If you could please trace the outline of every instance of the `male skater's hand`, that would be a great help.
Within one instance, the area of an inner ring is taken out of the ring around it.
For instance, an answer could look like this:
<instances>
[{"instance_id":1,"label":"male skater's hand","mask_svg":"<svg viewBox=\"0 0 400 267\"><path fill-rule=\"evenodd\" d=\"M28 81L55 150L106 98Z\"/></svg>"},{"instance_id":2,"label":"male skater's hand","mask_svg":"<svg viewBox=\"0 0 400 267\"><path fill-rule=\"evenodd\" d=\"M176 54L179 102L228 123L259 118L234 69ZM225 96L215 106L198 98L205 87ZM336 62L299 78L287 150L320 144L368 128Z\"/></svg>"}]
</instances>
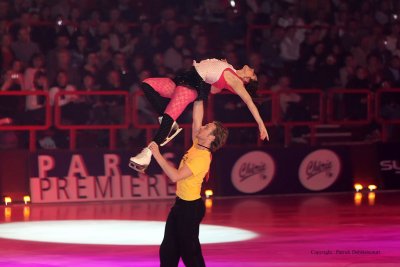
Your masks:
<instances>
[{"instance_id":1,"label":"male skater's hand","mask_svg":"<svg viewBox=\"0 0 400 267\"><path fill-rule=\"evenodd\" d=\"M161 156L158 145L154 141L152 142L148 145L148 147L151 151L153 156L155 157L153 158L156 158L160 156Z\"/></svg>"}]
</instances>

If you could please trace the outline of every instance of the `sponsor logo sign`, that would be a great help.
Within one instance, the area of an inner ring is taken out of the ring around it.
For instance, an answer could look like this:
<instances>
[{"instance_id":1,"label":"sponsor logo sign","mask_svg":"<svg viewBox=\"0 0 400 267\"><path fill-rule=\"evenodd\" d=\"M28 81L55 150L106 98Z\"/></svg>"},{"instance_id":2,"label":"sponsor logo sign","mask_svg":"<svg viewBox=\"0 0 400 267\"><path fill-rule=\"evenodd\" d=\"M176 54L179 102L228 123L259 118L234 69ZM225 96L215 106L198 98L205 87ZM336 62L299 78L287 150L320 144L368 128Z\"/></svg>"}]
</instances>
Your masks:
<instances>
[{"instance_id":1,"label":"sponsor logo sign","mask_svg":"<svg viewBox=\"0 0 400 267\"><path fill-rule=\"evenodd\" d=\"M339 158L336 153L330 150L326 149L321 149L310 153L305 157L301 163L299 170L299 178L302 185L306 188L313 191L318 191L323 190L331 186L337 179L341 171L341 163Z\"/></svg>"},{"instance_id":2,"label":"sponsor logo sign","mask_svg":"<svg viewBox=\"0 0 400 267\"><path fill-rule=\"evenodd\" d=\"M389 172L398 175L400 175L400 161L392 160L383 160L381 161L380 162L380 167L382 172Z\"/></svg>"},{"instance_id":3,"label":"sponsor logo sign","mask_svg":"<svg viewBox=\"0 0 400 267\"><path fill-rule=\"evenodd\" d=\"M245 193L255 193L260 191L267 187L273 179L275 172L275 163L271 156L265 152L259 151L252 151L241 156L235 163L232 170L231 175L231 179L234 186L238 191Z\"/></svg>"}]
</instances>

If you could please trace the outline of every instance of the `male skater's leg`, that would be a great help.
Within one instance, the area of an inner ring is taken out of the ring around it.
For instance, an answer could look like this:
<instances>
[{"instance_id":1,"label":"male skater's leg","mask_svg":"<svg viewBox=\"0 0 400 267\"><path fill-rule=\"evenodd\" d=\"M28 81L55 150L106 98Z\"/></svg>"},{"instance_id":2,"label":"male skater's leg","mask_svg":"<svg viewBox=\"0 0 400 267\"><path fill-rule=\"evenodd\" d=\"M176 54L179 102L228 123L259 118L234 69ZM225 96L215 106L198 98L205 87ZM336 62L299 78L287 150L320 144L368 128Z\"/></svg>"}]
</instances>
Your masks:
<instances>
[{"instance_id":1,"label":"male skater's leg","mask_svg":"<svg viewBox=\"0 0 400 267\"><path fill-rule=\"evenodd\" d=\"M160 264L161 267L173 267L178 266L180 255L177 236L179 229L177 223L177 209L180 209L175 204L171 209L166 222L164 236L162 243L159 250Z\"/></svg>"},{"instance_id":2,"label":"male skater's leg","mask_svg":"<svg viewBox=\"0 0 400 267\"><path fill-rule=\"evenodd\" d=\"M185 266L196 267L205 267L205 262L202 254L201 247L199 240L199 225L205 214L205 206L202 198L194 201L185 201L185 208L182 214L178 218L178 226L179 230L178 235L180 253Z\"/></svg>"}]
</instances>

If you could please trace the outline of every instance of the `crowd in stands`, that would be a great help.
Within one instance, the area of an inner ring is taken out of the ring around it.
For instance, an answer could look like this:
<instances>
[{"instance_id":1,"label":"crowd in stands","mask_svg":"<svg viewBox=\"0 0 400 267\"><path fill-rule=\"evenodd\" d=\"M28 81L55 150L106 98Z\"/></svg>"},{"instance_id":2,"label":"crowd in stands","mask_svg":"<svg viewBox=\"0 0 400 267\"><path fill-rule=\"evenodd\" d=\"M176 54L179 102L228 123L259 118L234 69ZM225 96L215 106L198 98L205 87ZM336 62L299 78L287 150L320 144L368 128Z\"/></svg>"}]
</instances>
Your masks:
<instances>
[{"instance_id":1,"label":"crowd in stands","mask_svg":"<svg viewBox=\"0 0 400 267\"><path fill-rule=\"evenodd\" d=\"M393 0L218 0L169 0L115 0L0 0L0 41L1 91L37 90L48 91L51 105L55 105L54 95L60 91L94 91L98 90L135 92L139 89L140 81L148 77L164 76L173 77L179 72L191 67L192 62L212 57L225 59L237 69L246 63L254 68L258 76L260 89L276 91L304 88L317 88L325 92L335 88L367 89L374 93L381 88L400 88L400 2ZM91 98L67 95L57 102L66 114L65 118L75 123L118 123L122 116L123 99L119 97L104 97ZM23 101L18 98L0 97L0 123L24 123L28 120L41 122L44 105L40 96L29 96ZM284 115L292 118L293 114L307 114L309 108L300 94L288 93L280 100ZM382 111L387 118L400 118L400 97L388 97ZM344 101L345 105L356 107L361 111L365 106L365 99L352 97ZM133 128L123 139L130 140L141 137ZM361 115L356 112L339 115L357 120ZM147 103L143 103L139 106L144 115L150 111ZM224 112L229 112L231 105L226 103ZM63 146L55 143L46 147ZM379 131L376 125L368 128ZM54 136L53 130L45 137Z\"/></svg>"}]
</instances>

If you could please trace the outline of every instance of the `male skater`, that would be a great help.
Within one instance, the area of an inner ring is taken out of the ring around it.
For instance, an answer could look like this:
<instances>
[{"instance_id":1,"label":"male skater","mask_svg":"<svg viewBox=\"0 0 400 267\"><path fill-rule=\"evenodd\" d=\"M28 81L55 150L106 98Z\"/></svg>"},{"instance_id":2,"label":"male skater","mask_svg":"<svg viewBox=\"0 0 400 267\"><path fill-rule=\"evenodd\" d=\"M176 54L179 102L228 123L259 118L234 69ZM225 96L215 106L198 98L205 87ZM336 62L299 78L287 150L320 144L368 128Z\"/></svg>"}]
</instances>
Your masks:
<instances>
[{"instance_id":1,"label":"male skater","mask_svg":"<svg viewBox=\"0 0 400 267\"><path fill-rule=\"evenodd\" d=\"M209 170L211 161L211 153L217 150L225 144L228 134L228 130L219 122L214 122L201 126L203 107L202 103L194 102L194 113L192 133L193 144L183 157L181 161L178 169L168 163L167 161L160 153L157 143L151 142L149 146L153 156L167 176L173 181L177 183L176 196L176 201L169 213L165 228L164 238L160 247L160 267L172 267L177 266L181 257L186 266L195 267L206 266L202 254L199 239L199 226L201 221L205 214L205 205L200 195L202 183Z\"/></svg>"}]
</instances>

